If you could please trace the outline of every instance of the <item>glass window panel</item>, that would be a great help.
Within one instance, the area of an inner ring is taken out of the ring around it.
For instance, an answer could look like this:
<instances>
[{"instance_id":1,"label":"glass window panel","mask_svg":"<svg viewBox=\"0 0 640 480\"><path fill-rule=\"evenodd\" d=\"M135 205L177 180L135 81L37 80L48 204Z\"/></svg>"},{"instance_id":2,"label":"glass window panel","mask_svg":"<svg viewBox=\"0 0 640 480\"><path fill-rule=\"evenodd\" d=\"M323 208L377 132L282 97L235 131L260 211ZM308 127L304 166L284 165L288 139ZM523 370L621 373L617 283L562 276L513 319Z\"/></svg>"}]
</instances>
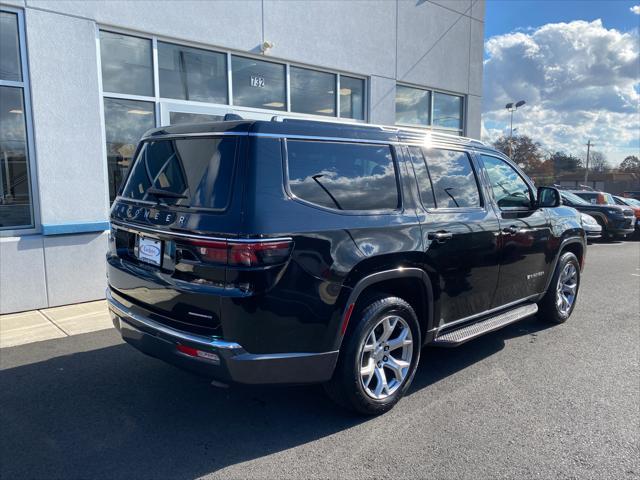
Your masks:
<instances>
[{"instance_id":1,"label":"glass window panel","mask_svg":"<svg viewBox=\"0 0 640 480\"><path fill-rule=\"evenodd\" d=\"M464 208L480 206L480 198L475 175L467 154L463 152L431 149L424 151L436 199L437 208Z\"/></svg>"},{"instance_id":2,"label":"glass window panel","mask_svg":"<svg viewBox=\"0 0 640 480\"><path fill-rule=\"evenodd\" d=\"M227 77L226 54L166 43L158 42L158 58L160 93L160 97L199 101L211 103L227 104Z\"/></svg>"},{"instance_id":3,"label":"glass window panel","mask_svg":"<svg viewBox=\"0 0 640 480\"><path fill-rule=\"evenodd\" d=\"M435 202L432 185L421 148L417 147L409 147L410 154L414 169L421 199L423 204L427 208L435 208Z\"/></svg>"},{"instance_id":4,"label":"glass window panel","mask_svg":"<svg viewBox=\"0 0 640 480\"><path fill-rule=\"evenodd\" d=\"M173 125L179 124L202 123L220 121L224 119L224 115L207 114L184 112L170 112L170 124Z\"/></svg>"},{"instance_id":5,"label":"glass window panel","mask_svg":"<svg viewBox=\"0 0 640 480\"><path fill-rule=\"evenodd\" d=\"M109 187L110 201L114 200L120 185L128 169L138 141L146 131L155 127L154 103L110 98L105 98L104 103L107 156L108 163Z\"/></svg>"},{"instance_id":6,"label":"glass window panel","mask_svg":"<svg viewBox=\"0 0 640 480\"><path fill-rule=\"evenodd\" d=\"M0 79L12 81L22 81L22 77L20 57L18 29L18 18L15 13L5 12L0 12Z\"/></svg>"},{"instance_id":7,"label":"glass window panel","mask_svg":"<svg viewBox=\"0 0 640 480\"><path fill-rule=\"evenodd\" d=\"M286 110L286 92L285 69L284 65L242 57L232 56L232 73L233 101L234 105L277 110Z\"/></svg>"},{"instance_id":8,"label":"glass window panel","mask_svg":"<svg viewBox=\"0 0 640 480\"><path fill-rule=\"evenodd\" d=\"M297 67L290 67L291 110L295 112L327 116L336 116L336 75L329 73L316 71Z\"/></svg>"},{"instance_id":9,"label":"glass window panel","mask_svg":"<svg viewBox=\"0 0 640 480\"><path fill-rule=\"evenodd\" d=\"M530 208L532 204L532 199L530 190L527 184L515 169L502 160L495 157L482 155L482 160L488 175L496 202L500 208L518 207L519 208Z\"/></svg>"},{"instance_id":10,"label":"glass window panel","mask_svg":"<svg viewBox=\"0 0 640 480\"><path fill-rule=\"evenodd\" d=\"M111 32L100 31L100 43L103 87L103 91L128 94L153 96L152 46L150 40Z\"/></svg>"},{"instance_id":11,"label":"glass window panel","mask_svg":"<svg viewBox=\"0 0 640 480\"><path fill-rule=\"evenodd\" d=\"M430 91L398 85L396 87L396 123L401 124L429 126L430 104Z\"/></svg>"},{"instance_id":12,"label":"glass window panel","mask_svg":"<svg viewBox=\"0 0 640 480\"><path fill-rule=\"evenodd\" d=\"M395 167L389 146L289 140L287 144L288 160L289 186L291 192L299 198L318 205L339 210L381 210L398 208L399 202Z\"/></svg>"},{"instance_id":13,"label":"glass window panel","mask_svg":"<svg viewBox=\"0 0 640 480\"><path fill-rule=\"evenodd\" d=\"M23 227L28 227L33 225L29 176L29 166L28 162L25 111L22 88L0 86L0 228Z\"/></svg>"},{"instance_id":14,"label":"glass window panel","mask_svg":"<svg viewBox=\"0 0 640 480\"><path fill-rule=\"evenodd\" d=\"M148 191L151 186L157 189L182 195L174 198L168 196L162 198L163 202L172 205L220 209L225 209L229 202L232 185L237 137L227 137L223 138L199 138L153 141L147 141L141 150L123 190L123 197L154 201L159 197Z\"/></svg>"},{"instance_id":15,"label":"glass window panel","mask_svg":"<svg viewBox=\"0 0 640 480\"><path fill-rule=\"evenodd\" d=\"M344 118L350 118L358 120L364 120L364 102L365 80L354 78L341 75L340 78L340 115Z\"/></svg>"},{"instance_id":16,"label":"glass window panel","mask_svg":"<svg viewBox=\"0 0 640 480\"><path fill-rule=\"evenodd\" d=\"M434 92L433 125L437 127L452 128L462 130L462 97L436 92Z\"/></svg>"}]
</instances>

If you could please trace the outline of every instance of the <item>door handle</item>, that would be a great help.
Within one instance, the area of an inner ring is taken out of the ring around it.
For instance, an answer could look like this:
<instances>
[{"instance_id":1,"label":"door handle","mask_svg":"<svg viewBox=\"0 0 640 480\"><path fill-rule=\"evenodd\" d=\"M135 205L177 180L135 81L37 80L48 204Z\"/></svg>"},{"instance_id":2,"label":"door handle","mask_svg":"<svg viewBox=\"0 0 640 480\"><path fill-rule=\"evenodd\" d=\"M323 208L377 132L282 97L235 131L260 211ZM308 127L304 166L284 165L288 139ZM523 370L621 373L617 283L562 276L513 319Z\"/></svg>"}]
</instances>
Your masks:
<instances>
[{"instance_id":1,"label":"door handle","mask_svg":"<svg viewBox=\"0 0 640 480\"><path fill-rule=\"evenodd\" d=\"M428 239L431 240L435 241L437 243L443 243L452 238L453 238L453 233L444 231L440 231L436 232L433 232L428 234Z\"/></svg>"},{"instance_id":2,"label":"door handle","mask_svg":"<svg viewBox=\"0 0 640 480\"><path fill-rule=\"evenodd\" d=\"M521 229L518 227L514 225L510 225L512 226L507 227L502 230L504 232L502 233L513 235L517 234L521 232Z\"/></svg>"}]
</instances>

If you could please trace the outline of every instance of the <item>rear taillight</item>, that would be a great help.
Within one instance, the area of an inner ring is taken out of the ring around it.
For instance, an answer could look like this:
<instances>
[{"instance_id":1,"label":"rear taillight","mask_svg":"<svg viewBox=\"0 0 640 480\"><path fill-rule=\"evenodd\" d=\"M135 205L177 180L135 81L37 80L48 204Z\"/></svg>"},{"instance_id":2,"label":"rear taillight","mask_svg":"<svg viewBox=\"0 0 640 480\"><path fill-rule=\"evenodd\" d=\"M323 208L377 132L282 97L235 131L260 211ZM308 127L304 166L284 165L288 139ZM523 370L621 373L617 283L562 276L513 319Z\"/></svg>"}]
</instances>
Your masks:
<instances>
[{"instance_id":1,"label":"rear taillight","mask_svg":"<svg viewBox=\"0 0 640 480\"><path fill-rule=\"evenodd\" d=\"M223 264L227 264L227 255L228 245L226 241L210 240L190 239L185 242L194 247L199 258L209 263Z\"/></svg>"},{"instance_id":2,"label":"rear taillight","mask_svg":"<svg viewBox=\"0 0 640 480\"><path fill-rule=\"evenodd\" d=\"M291 251L292 241L275 241L277 242L239 243L229 242L229 247L228 264L240 266L264 266L282 263L288 259Z\"/></svg>"},{"instance_id":3,"label":"rear taillight","mask_svg":"<svg viewBox=\"0 0 640 480\"><path fill-rule=\"evenodd\" d=\"M190 246L200 259L208 263L222 264L233 266L256 267L274 265L284 263L290 256L293 244L292 240L258 241L248 241L189 239L180 241Z\"/></svg>"}]
</instances>

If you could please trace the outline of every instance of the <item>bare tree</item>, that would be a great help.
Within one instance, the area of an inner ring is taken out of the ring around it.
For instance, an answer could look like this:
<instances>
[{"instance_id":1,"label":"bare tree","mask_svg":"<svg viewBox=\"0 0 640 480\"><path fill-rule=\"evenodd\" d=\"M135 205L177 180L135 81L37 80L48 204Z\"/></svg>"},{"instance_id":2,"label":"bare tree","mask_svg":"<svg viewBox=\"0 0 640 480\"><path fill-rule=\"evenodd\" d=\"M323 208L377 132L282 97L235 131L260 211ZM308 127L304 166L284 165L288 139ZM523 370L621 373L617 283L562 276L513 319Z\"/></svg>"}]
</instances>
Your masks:
<instances>
[{"instance_id":1,"label":"bare tree","mask_svg":"<svg viewBox=\"0 0 640 480\"><path fill-rule=\"evenodd\" d=\"M604 172L609 169L609 165L606 159L606 156L602 152L594 151L590 153L590 167L591 171L596 172Z\"/></svg>"}]
</instances>

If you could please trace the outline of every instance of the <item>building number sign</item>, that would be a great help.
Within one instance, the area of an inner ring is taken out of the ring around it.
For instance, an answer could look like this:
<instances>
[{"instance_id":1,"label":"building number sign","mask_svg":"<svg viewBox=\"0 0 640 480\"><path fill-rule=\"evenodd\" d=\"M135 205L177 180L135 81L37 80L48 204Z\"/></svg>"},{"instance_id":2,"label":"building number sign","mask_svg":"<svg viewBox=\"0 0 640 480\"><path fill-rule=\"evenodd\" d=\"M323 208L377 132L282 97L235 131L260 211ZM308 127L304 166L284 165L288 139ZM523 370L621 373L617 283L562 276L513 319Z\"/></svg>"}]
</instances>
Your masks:
<instances>
[{"instance_id":1,"label":"building number sign","mask_svg":"<svg viewBox=\"0 0 640 480\"><path fill-rule=\"evenodd\" d=\"M263 76L257 75L252 75L250 78L251 86L261 88L265 86L265 81Z\"/></svg>"}]
</instances>

